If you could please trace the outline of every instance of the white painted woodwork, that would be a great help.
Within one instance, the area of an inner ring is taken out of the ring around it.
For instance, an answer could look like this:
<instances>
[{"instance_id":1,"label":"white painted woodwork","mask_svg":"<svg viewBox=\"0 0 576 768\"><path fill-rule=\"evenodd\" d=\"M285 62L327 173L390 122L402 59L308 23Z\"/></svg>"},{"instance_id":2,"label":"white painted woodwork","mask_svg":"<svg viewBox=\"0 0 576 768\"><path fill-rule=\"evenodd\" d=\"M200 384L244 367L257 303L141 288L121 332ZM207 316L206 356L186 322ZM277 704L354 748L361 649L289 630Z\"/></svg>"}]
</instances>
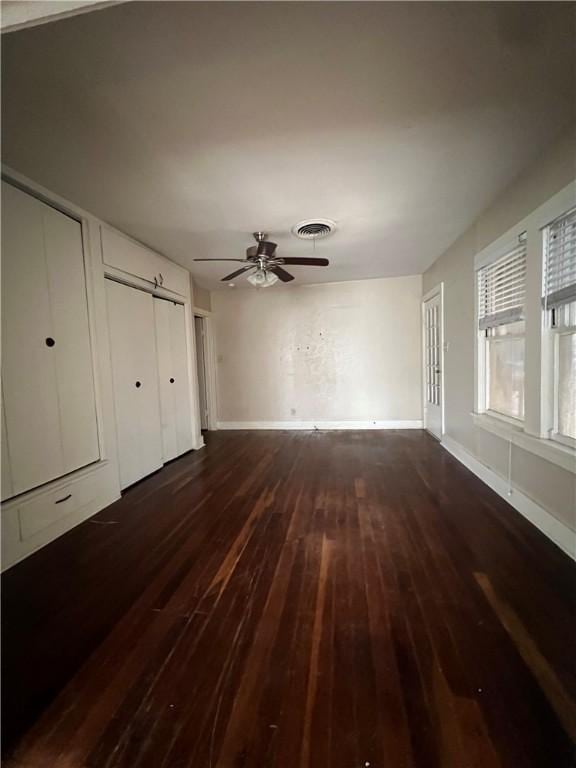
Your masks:
<instances>
[{"instance_id":1,"label":"white painted woodwork","mask_svg":"<svg viewBox=\"0 0 576 768\"><path fill-rule=\"evenodd\" d=\"M171 341L171 327L170 319L172 303L165 300L154 298L154 309L156 329L156 343L158 359L158 370L162 432L162 449L164 463L177 457L178 453L176 426L176 408L174 392L174 384L169 381L173 376Z\"/></svg>"},{"instance_id":2,"label":"white painted woodwork","mask_svg":"<svg viewBox=\"0 0 576 768\"><path fill-rule=\"evenodd\" d=\"M205 328L205 318L196 316L194 319L195 328L196 356L198 381L200 417L201 429L208 429L208 414L207 391Z\"/></svg>"},{"instance_id":3,"label":"white painted woodwork","mask_svg":"<svg viewBox=\"0 0 576 768\"><path fill-rule=\"evenodd\" d=\"M2 372L6 417L6 428L13 481L13 492L18 493L62 474L63 458L59 432L58 398L54 351L46 346L45 338L52 335L42 217L39 202L4 182L2 188Z\"/></svg>"},{"instance_id":4,"label":"white painted woodwork","mask_svg":"<svg viewBox=\"0 0 576 768\"><path fill-rule=\"evenodd\" d=\"M21 540L25 541L64 517L78 512L96 500L100 492L99 475L93 473L82 479L72 479L67 483L55 489L50 490L39 496L21 503L18 508L21 536Z\"/></svg>"},{"instance_id":5,"label":"white painted woodwork","mask_svg":"<svg viewBox=\"0 0 576 768\"><path fill-rule=\"evenodd\" d=\"M184 305L154 297L154 309L156 325L156 343L158 359L158 368L162 429L163 458L166 462L191 449L193 445L190 404L190 383L188 373L185 316Z\"/></svg>"},{"instance_id":6,"label":"white painted woodwork","mask_svg":"<svg viewBox=\"0 0 576 768\"><path fill-rule=\"evenodd\" d=\"M76 525L87 519L117 499L119 494L115 464L107 461L100 461L75 473L12 499L2 504L2 568L6 569Z\"/></svg>"},{"instance_id":7,"label":"white painted woodwork","mask_svg":"<svg viewBox=\"0 0 576 768\"><path fill-rule=\"evenodd\" d=\"M82 235L80 223L48 206L44 206L44 232L49 295L52 320L52 334L56 341L54 346L62 447L65 471L69 472L95 460L99 457L95 399L87 305L87 298L82 246Z\"/></svg>"},{"instance_id":8,"label":"white painted woodwork","mask_svg":"<svg viewBox=\"0 0 576 768\"><path fill-rule=\"evenodd\" d=\"M180 304L172 304L171 315L171 347L175 382L176 426L178 451L179 455L193 448L193 440L191 410L191 387L188 362L188 348L186 334L185 307Z\"/></svg>"},{"instance_id":9,"label":"white painted woodwork","mask_svg":"<svg viewBox=\"0 0 576 768\"><path fill-rule=\"evenodd\" d=\"M107 296L113 383L120 480L121 487L125 488L162 466L162 432L160 414L153 297L149 294L107 279Z\"/></svg>"},{"instance_id":10,"label":"white painted woodwork","mask_svg":"<svg viewBox=\"0 0 576 768\"><path fill-rule=\"evenodd\" d=\"M7 450L12 484L9 493L19 494L99 459L99 451L81 226L79 222L3 181L2 232L2 306L3 388ZM56 342L50 348L46 343L48 337Z\"/></svg>"},{"instance_id":11,"label":"white painted woodwork","mask_svg":"<svg viewBox=\"0 0 576 768\"><path fill-rule=\"evenodd\" d=\"M443 417L442 352L443 344L442 333L443 329L442 314L442 299L441 292L439 291L425 301L423 307L424 372L424 427L438 439L442 439L443 429Z\"/></svg>"},{"instance_id":12,"label":"white painted woodwork","mask_svg":"<svg viewBox=\"0 0 576 768\"><path fill-rule=\"evenodd\" d=\"M106 227L102 227L102 242L103 260L106 265L119 270L128 275L139 277L152 284L182 296L187 296L189 292L189 272L132 240Z\"/></svg>"},{"instance_id":13,"label":"white painted woodwork","mask_svg":"<svg viewBox=\"0 0 576 768\"><path fill-rule=\"evenodd\" d=\"M1 490L2 498L7 498L13 495L13 486L10 465L5 417L5 413L3 393L0 392L1 410L1 451L0 455L1 473Z\"/></svg>"},{"instance_id":14,"label":"white painted woodwork","mask_svg":"<svg viewBox=\"0 0 576 768\"><path fill-rule=\"evenodd\" d=\"M104 263L102 230L113 231L90 214L7 167L2 168L13 183L3 189L3 333L5 378L2 390L2 569L10 567L118 499L121 473L116 426L118 375L113 376L112 364L134 346L133 340L119 351L113 348L108 299L109 276L135 287L117 286L127 296L140 296L148 309L136 317L134 325L146 339L135 366L149 372L139 391L138 438L130 449L138 454L138 479L162 466L162 440L159 411L158 371L152 294L179 301L173 316L179 318L171 343L180 344L174 378L186 393L180 400L180 417L175 417L177 451L202 447L198 416L190 386L193 372L189 272L137 244L136 257L151 260L143 265L134 261L127 272ZM94 430L97 458L88 465L62 473L61 465L81 453L77 426L91 421L94 413ZM51 478L27 490L17 490L12 470L13 449L26 457L25 469L36 476L41 469L49 469L42 475ZM86 385L86 378L70 363L90 359L90 394L85 398L91 409L78 408L83 401L73 384ZM10 406L13 396L26 419L26 429L10 434ZM79 255L72 270L60 274L72 242ZM40 344L24 356L23 350L39 325L43 327ZM86 357L79 353L78 338L87 333ZM22 257L13 262L5 257L16 245ZM69 302L71 296L82 303L81 318ZM115 232L116 243L135 243L129 238ZM61 422L61 408L74 416ZM57 341L52 348L44 344L48 335ZM165 284L154 288L154 272ZM127 317L121 314L120 327L126 329ZM75 352L61 357L65 345ZM29 397L29 406L23 406L21 398ZM137 478L123 479L123 486ZM23 369L15 370L13 360ZM29 444L19 444L27 436Z\"/></svg>"}]
</instances>

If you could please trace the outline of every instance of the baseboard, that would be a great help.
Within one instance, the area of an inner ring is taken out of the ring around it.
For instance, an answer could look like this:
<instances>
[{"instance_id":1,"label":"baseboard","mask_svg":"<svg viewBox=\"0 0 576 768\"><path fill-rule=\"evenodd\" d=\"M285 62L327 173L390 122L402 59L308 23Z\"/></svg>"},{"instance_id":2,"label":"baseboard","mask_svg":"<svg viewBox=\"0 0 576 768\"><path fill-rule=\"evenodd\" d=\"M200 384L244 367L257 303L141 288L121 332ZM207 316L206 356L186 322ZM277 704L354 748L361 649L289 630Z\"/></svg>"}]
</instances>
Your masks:
<instances>
[{"instance_id":1,"label":"baseboard","mask_svg":"<svg viewBox=\"0 0 576 768\"><path fill-rule=\"evenodd\" d=\"M445 449L535 526L567 554L576 561L576 533L519 490L513 487L510 495L507 481L475 457L460 444L449 436L444 436L441 443Z\"/></svg>"},{"instance_id":2,"label":"baseboard","mask_svg":"<svg viewBox=\"0 0 576 768\"><path fill-rule=\"evenodd\" d=\"M386 421L279 421L239 422L218 422L216 427L220 430L306 430L310 431L317 430L378 430L423 429L423 424L421 420L388 420Z\"/></svg>"}]
</instances>

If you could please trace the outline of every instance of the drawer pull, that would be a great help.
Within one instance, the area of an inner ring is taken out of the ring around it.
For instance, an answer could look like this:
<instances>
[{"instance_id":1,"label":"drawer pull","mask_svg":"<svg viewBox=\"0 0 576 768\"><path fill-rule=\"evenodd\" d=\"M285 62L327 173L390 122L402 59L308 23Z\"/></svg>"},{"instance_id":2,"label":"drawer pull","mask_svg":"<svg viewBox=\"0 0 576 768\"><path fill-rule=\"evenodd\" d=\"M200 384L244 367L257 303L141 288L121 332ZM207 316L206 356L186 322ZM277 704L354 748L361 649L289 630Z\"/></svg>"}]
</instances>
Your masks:
<instances>
[{"instance_id":1,"label":"drawer pull","mask_svg":"<svg viewBox=\"0 0 576 768\"><path fill-rule=\"evenodd\" d=\"M140 381L136 381L135 384L136 388L140 388L141 387L141 383Z\"/></svg>"},{"instance_id":2,"label":"drawer pull","mask_svg":"<svg viewBox=\"0 0 576 768\"><path fill-rule=\"evenodd\" d=\"M68 494L68 495L54 502L55 504L59 504L64 502L66 501L72 497L72 494Z\"/></svg>"},{"instance_id":3,"label":"drawer pull","mask_svg":"<svg viewBox=\"0 0 576 768\"><path fill-rule=\"evenodd\" d=\"M174 378L170 378L170 383L174 383L175 379L174 381Z\"/></svg>"},{"instance_id":4,"label":"drawer pull","mask_svg":"<svg viewBox=\"0 0 576 768\"><path fill-rule=\"evenodd\" d=\"M48 347L53 347L55 344L55 340L51 337L47 337L45 341L45 342Z\"/></svg>"}]
</instances>

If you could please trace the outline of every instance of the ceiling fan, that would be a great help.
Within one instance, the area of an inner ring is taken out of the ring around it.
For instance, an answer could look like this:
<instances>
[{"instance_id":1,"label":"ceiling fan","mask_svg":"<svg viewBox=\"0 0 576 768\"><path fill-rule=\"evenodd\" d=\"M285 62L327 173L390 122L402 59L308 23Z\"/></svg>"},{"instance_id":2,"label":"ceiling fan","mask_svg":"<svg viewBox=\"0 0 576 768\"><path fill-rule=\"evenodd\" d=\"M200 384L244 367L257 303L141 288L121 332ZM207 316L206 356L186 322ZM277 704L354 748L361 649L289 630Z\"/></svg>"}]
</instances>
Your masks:
<instances>
[{"instance_id":1,"label":"ceiling fan","mask_svg":"<svg viewBox=\"0 0 576 768\"><path fill-rule=\"evenodd\" d=\"M267 235L261 231L253 234L257 244L248 248L245 259L216 259L198 258L193 261L221 261L243 263L243 267L222 278L221 282L228 282L241 275L246 274L249 282L256 287L268 287L276 283L279 279L284 282L291 282L295 277L282 268L287 265L328 266L329 260L325 258L307 257L288 257L284 258L276 256L277 244L267 240Z\"/></svg>"}]
</instances>

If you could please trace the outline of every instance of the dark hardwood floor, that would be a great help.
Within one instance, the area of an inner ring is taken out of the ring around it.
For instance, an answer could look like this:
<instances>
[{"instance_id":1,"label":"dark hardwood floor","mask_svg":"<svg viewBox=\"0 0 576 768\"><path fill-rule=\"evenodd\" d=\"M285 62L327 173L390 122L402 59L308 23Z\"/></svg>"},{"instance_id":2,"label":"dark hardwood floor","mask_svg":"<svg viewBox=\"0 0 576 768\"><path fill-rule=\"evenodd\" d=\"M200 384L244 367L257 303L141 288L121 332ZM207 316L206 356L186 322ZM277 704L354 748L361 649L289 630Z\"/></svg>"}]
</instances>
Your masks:
<instances>
[{"instance_id":1,"label":"dark hardwood floor","mask_svg":"<svg viewBox=\"0 0 576 768\"><path fill-rule=\"evenodd\" d=\"M10 768L545 768L573 767L576 733L575 566L566 556L423 432L210 433L206 450L185 456L128 491L121 500L6 573L3 579L4 740Z\"/></svg>"}]
</instances>

